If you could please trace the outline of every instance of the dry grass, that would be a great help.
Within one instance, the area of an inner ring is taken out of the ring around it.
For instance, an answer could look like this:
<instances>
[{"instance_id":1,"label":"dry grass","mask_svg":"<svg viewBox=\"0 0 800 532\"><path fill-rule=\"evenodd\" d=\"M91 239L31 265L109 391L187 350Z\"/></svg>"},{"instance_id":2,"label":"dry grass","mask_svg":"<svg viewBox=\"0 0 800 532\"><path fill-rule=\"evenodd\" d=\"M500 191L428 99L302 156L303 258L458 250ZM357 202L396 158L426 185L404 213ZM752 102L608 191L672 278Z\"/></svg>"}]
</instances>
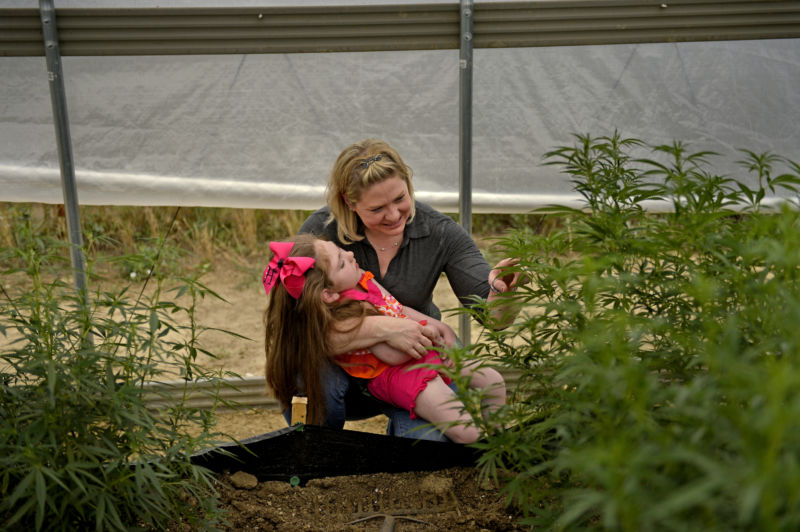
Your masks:
<instances>
[{"instance_id":1,"label":"dry grass","mask_svg":"<svg viewBox=\"0 0 800 532\"><path fill-rule=\"evenodd\" d=\"M84 241L90 254L117 255L140 252L146 246L155 247L160 238L167 236L170 246L181 253L190 263L215 262L221 257L238 262L246 262L262 255L271 241L285 239L296 233L311 211L190 207L108 206L89 206L79 208ZM66 224L63 205L1 203L0 208L0 246L15 247L15 225L20 215L28 216L43 233L66 240ZM505 234L512 228L528 227L542 232L558 224L558 220L531 214L476 214L473 218L473 233L482 250L489 250L492 236Z\"/></svg>"}]
</instances>

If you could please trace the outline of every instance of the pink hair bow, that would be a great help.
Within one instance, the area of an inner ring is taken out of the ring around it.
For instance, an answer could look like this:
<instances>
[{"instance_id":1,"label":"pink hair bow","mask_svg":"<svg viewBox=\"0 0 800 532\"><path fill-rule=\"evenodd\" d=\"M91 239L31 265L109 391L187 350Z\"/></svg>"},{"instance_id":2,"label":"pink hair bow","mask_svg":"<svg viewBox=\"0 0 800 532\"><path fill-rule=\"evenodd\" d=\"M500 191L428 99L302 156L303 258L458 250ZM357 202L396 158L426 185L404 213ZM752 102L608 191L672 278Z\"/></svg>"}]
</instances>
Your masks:
<instances>
[{"instance_id":1,"label":"pink hair bow","mask_svg":"<svg viewBox=\"0 0 800 532\"><path fill-rule=\"evenodd\" d=\"M315 265L315 259L308 257L288 257L294 244L290 242L270 242L269 247L274 255L264 272L262 280L267 295L279 279L293 298L298 299L302 293L305 281L305 272Z\"/></svg>"}]
</instances>

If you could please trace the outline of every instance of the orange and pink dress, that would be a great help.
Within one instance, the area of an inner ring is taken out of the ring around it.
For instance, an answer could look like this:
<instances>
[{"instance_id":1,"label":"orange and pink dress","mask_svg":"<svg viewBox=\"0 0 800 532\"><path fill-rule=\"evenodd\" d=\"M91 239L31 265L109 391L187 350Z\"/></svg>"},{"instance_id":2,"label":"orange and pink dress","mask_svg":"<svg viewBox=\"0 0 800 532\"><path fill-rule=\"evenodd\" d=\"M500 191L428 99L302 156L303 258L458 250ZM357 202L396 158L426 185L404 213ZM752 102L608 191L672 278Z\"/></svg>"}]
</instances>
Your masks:
<instances>
[{"instance_id":1,"label":"orange and pink dress","mask_svg":"<svg viewBox=\"0 0 800 532\"><path fill-rule=\"evenodd\" d=\"M418 364L443 364L438 351L430 350L420 359L412 359L400 365L390 365L378 358L369 349L358 349L335 357L336 361L349 375L359 378L368 379L367 388L372 395L378 399L409 411L412 419L417 417L414 411L417 396L426 388L428 382L438 375L448 384L452 381L434 369L427 367L408 369ZM369 272L365 272L358 284L366 291L355 288L341 292L341 297L368 302L384 315L407 319L403 311L403 305L389 294L384 295L381 291L371 280L374 276Z\"/></svg>"}]
</instances>

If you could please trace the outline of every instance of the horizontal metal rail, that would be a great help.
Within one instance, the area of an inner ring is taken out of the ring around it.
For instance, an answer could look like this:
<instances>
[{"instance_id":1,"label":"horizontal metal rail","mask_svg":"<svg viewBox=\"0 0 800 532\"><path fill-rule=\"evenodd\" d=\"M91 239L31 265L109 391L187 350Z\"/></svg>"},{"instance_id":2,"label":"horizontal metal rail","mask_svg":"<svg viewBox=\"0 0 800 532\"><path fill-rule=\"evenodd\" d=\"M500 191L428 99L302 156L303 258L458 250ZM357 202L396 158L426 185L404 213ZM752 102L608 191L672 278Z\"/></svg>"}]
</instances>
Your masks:
<instances>
[{"instance_id":1,"label":"horizontal metal rail","mask_svg":"<svg viewBox=\"0 0 800 532\"><path fill-rule=\"evenodd\" d=\"M250 377L232 378L199 382L187 382L180 380L176 380L164 382L150 382L145 385L145 401L148 407L155 410L159 410L173 405L182 400L187 407L206 409L211 409L216 403L218 411L226 411L257 408L278 408L278 400L268 391L265 376L248 376ZM500 369L506 383L510 387L518 382L521 374L518 370ZM218 403L219 399L232 404L229 406Z\"/></svg>"},{"instance_id":2,"label":"horizontal metal rail","mask_svg":"<svg viewBox=\"0 0 800 532\"><path fill-rule=\"evenodd\" d=\"M155 383L147 383L145 387L145 400L149 408L158 410L174 405L181 399L187 407L206 409L213 407L220 400L234 404L235 408L228 407L223 404L219 406L219 410L226 411L238 408L245 409L250 408L277 407L278 403L272 394L267 391L266 379L262 376L257 377L243 377L239 379L226 379L219 381L187 382L179 380Z\"/></svg>"},{"instance_id":3,"label":"horizontal metal rail","mask_svg":"<svg viewBox=\"0 0 800 532\"><path fill-rule=\"evenodd\" d=\"M432 4L320 7L116 8L58 8L58 30L62 55L162 55L333 52L440 49L459 49L459 3ZM800 37L800 0L649 0L546 0L499 3L476 3L474 7L474 48L490 48L787 38ZM0 8L0 56L44 56L38 8Z\"/></svg>"}]
</instances>

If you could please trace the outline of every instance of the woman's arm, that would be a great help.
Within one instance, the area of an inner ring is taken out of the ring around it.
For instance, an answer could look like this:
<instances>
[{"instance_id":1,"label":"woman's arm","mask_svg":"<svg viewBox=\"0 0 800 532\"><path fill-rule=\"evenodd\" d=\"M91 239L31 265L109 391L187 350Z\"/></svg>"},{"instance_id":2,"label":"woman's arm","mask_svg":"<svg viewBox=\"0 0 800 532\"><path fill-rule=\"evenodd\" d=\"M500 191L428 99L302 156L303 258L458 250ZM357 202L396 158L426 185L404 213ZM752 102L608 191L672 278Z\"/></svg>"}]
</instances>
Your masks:
<instances>
[{"instance_id":1,"label":"woman's arm","mask_svg":"<svg viewBox=\"0 0 800 532\"><path fill-rule=\"evenodd\" d=\"M500 261L493 268L489 267L473 240L458 226L453 223L445 226L447 236L444 240L451 243L449 259L445 270L452 288L462 304L468 305L471 297L478 296L490 302L501 299L501 293L514 291L518 285L527 282L519 272L509 271L519 262L515 259L507 258ZM521 306L507 300L505 304L494 306L491 313L491 325L496 329L501 329L509 326L519 313Z\"/></svg>"},{"instance_id":2,"label":"woman's arm","mask_svg":"<svg viewBox=\"0 0 800 532\"><path fill-rule=\"evenodd\" d=\"M370 348L375 345L384 342L395 349L412 357L418 358L425 354L435 339L439 336L437 331L431 326L421 324L413 320L399 319L388 316L365 316L363 320L356 318L340 322L339 331L332 331L329 339L333 353L343 353L358 349ZM347 331L356 326L352 332L340 332ZM359 320L361 325L357 327Z\"/></svg>"},{"instance_id":3,"label":"woman's arm","mask_svg":"<svg viewBox=\"0 0 800 532\"><path fill-rule=\"evenodd\" d=\"M438 320L422 313L413 308L403 305L403 314L409 319L433 328L436 332L436 337L432 338L434 344L440 346L452 347L457 342L457 338L454 332L449 326ZM382 285L373 279L372 283L378 287L384 295L391 295Z\"/></svg>"}]
</instances>

